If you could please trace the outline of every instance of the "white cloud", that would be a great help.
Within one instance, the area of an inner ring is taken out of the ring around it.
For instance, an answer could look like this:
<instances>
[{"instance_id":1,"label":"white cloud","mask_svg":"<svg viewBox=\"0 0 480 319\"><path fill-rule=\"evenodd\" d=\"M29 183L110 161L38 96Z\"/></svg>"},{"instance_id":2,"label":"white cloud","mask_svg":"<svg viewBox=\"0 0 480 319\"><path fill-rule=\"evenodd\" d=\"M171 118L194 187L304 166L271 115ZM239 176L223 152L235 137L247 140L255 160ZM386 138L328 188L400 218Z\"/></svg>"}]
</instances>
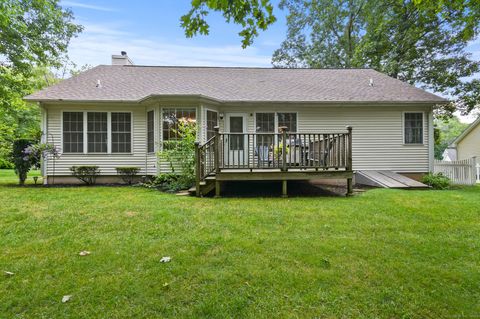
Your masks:
<instances>
[{"instance_id":1,"label":"white cloud","mask_svg":"<svg viewBox=\"0 0 480 319\"><path fill-rule=\"evenodd\" d=\"M81 8L94 10L98 11L102 11L111 12L116 11L116 10L112 8L95 5L88 4L72 1L62 1L61 4L62 6L67 7Z\"/></svg>"},{"instance_id":2,"label":"white cloud","mask_svg":"<svg viewBox=\"0 0 480 319\"><path fill-rule=\"evenodd\" d=\"M122 30L124 26L120 23L112 24L94 24L80 21L86 28L79 36L71 41L69 49L69 57L79 66L86 64L94 65L103 64L110 64L111 54L118 54L122 51L127 51L130 58L138 65L144 65L219 66L270 66L270 56L260 54L258 49L254 47L243 49L238 45L212 46L192 44L199 41L179 40L171 40L163 38L142 38L136 34Z\"/></svg>"}]
</instances>

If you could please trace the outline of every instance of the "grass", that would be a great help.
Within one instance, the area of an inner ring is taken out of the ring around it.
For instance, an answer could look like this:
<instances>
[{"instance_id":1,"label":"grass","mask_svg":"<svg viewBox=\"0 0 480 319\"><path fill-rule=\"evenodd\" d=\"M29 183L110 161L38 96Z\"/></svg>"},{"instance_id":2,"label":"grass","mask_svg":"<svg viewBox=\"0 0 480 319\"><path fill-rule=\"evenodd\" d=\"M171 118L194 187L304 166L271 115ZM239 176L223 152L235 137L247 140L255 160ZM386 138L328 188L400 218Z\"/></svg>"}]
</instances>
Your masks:
<instances>
[{"instance_id":1,"label":"grass","mask_svg":"<svg viewBox=\"0 0 480 319\"><path fill-rule=\"evenodd\" d=\"M18 182L18 177L14 174L13 170L1 169L0 170L0 184L17 184ZM35 176L39 177L37 181L37 184L42 184L42 180L40 171L38 170L32 170L28 172L27 178L25 182L28 186L30 184L34 184L33 176L34 177Z\"/></svg>"},{"instance_id":2,"label":"grass","mask_svg":"<svg viewBox=\"0 0 480 319\"><path fill-rule=\"evenodd\" d=\"M64 188L18 187L12 184L11 172L2 171L0 184L0 241L1 245L0 270L15 272L13 276L0 275L0 318L151 318L155 317L220 318L440 318L448 317L467 318L480 316L480 222L480 186L446 191L411 191L376 189L351 198L326 197L316 198L256 198L202 199L183 197L135 187L68 187ZM160 263L161 256L172 256L171 263ZM91 255L84 257L77 255L82 250L91 251ZM73 295L69 302L61 303L63 295Z\"/></svg>"}]
</instances>

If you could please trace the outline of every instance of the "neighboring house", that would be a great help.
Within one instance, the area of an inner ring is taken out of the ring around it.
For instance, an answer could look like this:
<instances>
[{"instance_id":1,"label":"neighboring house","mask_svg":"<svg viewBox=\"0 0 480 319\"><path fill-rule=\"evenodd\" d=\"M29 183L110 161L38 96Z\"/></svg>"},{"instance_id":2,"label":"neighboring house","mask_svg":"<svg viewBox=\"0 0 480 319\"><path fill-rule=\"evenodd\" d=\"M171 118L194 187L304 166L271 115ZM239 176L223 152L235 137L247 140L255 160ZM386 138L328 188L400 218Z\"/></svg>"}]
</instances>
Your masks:
<instances>
[{"instance_id":1,"label":"neighboring house","mask_svg":"<svg viewBox=\"0 0 480 319\"><path fill-rule=\"evenodd\" d=\"M477 157L477 162L480 163L480 116L470 125L452 142L444 153L444 160L461 160L468 159L473 157ZM449 154L446 153L448 149Z\"/></svg>"},{"instance_id":2,"label":"neighboring house","mask_svg":"<svg viewBox=\"0 0 480 319\"><path fill-rule=\"evenodd\" d=\"M220 125L220 132L275 134L284 126L289 133L321 133L346 132L346 126L353 126L352 142L353 170L385 170L418 176L433 169L433 108L436 104L445 103L444 99L371 69L284 69L228 67L162 67L133 65L126 54L112 57L112 66L101 65L26 97L27 101L38 102L42 112L42 128L44 139L62 149L60 158L47 160L43 168L46 183L51 183L53 174L56 183L73 182L69 169L72 165L98 165L102 175L98 182L107 182L116 179L115 167L136 166L141 168L140 175L154 175L169 169L166 163L157 163L156 152L161 149L163 141L175 139L174 129L178 118L196 119L198 126L198 139L201 145L215 135L215 126ZM305 134L300 148L310 148L308 161L323 157L317 164L326 162L332 146L320 146L330 141L317 134L317 142L308 142ZM223 152L243 161L251 140L250 136L224 143ZM254 152L248 153L249 165L252 158L268 157L267 166L275 162L271 145L260 149L258 142ZM339 154L347 147L348 137L337 135L342 141L335 150ZM305 160L305 152L301 151L296 159L287 160L290 164ZM346 158L343 154L338 161L345 162ZM291 156L296 157L298 153L290 151Z\"/></svg>"},{"instance_id":3,"label":"neighboring house","mask_svg":"<svg viewBox=\"0 0 480 319\"><path fill-rule=\"evenodd\" d=\"M448 147L444 150L444 151L442 155L442 159L445 161L455 161L457 160L457 156L456 149Z\"/></svg>"}]
</instances>

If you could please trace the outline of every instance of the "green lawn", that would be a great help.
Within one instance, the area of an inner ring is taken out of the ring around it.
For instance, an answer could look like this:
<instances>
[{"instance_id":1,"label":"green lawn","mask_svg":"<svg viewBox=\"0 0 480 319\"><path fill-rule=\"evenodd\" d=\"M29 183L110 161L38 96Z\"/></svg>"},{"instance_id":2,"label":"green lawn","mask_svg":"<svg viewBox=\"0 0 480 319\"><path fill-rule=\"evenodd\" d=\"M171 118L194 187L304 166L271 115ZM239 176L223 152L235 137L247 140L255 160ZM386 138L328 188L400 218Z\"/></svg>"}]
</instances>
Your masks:
<instances>
[{"instance_id":1,"label":"green lawn","mask_svg":"<svg viewBox=\"0 0 480 319\"><path fill-rule=\"evenodd\" d=\"M63 188L15 187L10 172L2 171L0 177L8 182L0 182L0 270L14 272L14 276L0 275L0 318L151 318L155 317L220 318L442 318L446 317L471 318L480 316L480 187L443 191L372 190L352 198L330 197L281 199L277 198L202 199L178 196L136 187L67 187ZM172 256L171 263L160 263L161 256ZM73 295L69 302L61 303L63 295ZM91 255L84 257L78 255L81 250L91 251Z\"/></svg>"}]
</instances>

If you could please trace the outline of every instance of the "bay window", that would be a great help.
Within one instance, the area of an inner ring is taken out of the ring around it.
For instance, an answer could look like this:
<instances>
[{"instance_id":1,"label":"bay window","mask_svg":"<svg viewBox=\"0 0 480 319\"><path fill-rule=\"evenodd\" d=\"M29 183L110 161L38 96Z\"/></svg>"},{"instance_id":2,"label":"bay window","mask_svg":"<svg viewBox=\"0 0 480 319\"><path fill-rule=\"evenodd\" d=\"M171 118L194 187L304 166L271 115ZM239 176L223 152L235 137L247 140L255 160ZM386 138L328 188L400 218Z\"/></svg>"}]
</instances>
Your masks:
<instances>
[{"instance_id":1,"label":"bay window","mask_svg":"<svg viewBox=\"0 0 480 319\"><path fill-rule=\"evenodd\" d=\"M209 110L207 110L206 115L207 124L206 128L207 136L207 140L211 139L215 134L215 127L218 126L218 112Z\"/></svg>"},{"instance_id":2,"label":"bay window","mask_svg":"<svg viewBox=\"0 0 480 319\"><path fill-rule=\"evenodd\" d=\"M164 108L162 116L162 133L164 141L174 140L178 139L178 133L177 133L179 126L179 121L183 120L189 122L196 122L196 108Z\"/></svg>"},{"instance_id":3,"label":"bay window","mask_svg":"<svg viewBox=\"0 0 480 319\"><path fill-rule=\"evenodd\" d=\"M153 110L147 112L147 152L151 153L154 152L154 112Z\"/></svg>"}]
</instances>

